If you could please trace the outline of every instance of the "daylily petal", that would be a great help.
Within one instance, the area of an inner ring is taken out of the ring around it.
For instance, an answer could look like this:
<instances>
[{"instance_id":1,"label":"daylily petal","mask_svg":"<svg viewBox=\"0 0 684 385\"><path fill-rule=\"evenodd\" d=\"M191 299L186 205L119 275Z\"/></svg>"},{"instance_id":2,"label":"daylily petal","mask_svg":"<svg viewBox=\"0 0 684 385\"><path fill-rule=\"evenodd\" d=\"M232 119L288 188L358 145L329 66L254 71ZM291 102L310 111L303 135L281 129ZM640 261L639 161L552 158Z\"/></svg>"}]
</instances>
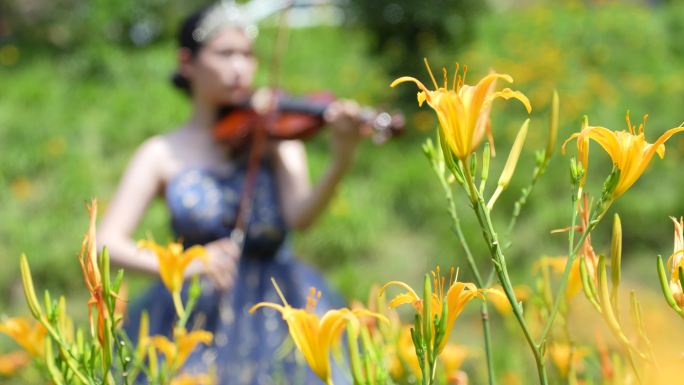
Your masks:
<instances>
[{"instance_id":1,"label":"daylily petal","mask_svg":"<svg viewBox=\"0 0 684 385\"><path fill-rule=\"evenodd\" d=\"M520 101L525 107L528 113L531 113L532 108L528 98L521 92L512 90L510 88L505 88L503 90L490 94L485 102L490 102L497 98L502 98L508 100L512 98Z\"/></svg>"}]
</instances>

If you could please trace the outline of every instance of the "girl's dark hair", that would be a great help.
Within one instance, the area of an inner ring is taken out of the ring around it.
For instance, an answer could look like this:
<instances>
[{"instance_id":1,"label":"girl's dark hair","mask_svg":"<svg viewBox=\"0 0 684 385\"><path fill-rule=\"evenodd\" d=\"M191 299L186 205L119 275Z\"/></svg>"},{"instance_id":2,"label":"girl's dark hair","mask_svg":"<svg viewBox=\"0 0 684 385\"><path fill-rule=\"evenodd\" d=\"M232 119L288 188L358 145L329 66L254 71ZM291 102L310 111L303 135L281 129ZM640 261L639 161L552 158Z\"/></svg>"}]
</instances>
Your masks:
<instances>
[{"instance_id":1,"label":"girl's dark hair","mask_svg":"<svg viewBox=\"0 0 684 385\"><path fill-rule=\"evenodd\" d=\"M184 48L189 50L191 57L195 57L203 46L203 44L194 38L195 31L197 30L205 15L211 8L208 4L199 9L184 19L180 26L177 37L177 43L179 48ZM189 95L191 91L191 85L188 79L178 72L175 72L172 76L172 84L178 89Z\"/></svg>"}]
</instances>

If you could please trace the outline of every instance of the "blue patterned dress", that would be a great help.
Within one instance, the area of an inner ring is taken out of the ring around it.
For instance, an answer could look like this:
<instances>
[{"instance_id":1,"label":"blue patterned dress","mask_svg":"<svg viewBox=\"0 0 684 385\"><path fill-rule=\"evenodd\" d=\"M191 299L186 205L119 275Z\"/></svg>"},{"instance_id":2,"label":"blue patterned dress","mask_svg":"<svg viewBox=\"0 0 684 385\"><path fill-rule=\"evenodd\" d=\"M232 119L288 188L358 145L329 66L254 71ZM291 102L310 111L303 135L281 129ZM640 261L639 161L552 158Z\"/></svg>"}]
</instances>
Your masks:
<instances>
[{"instance_id":1,"label":"blue patterned dress","mask_svg":"<svg viewBox=\"0 0 684 385\"><path fill-rule=\"evenodd\" d=\"M332 307L341 307L341 299L329 289L319 273L294 258L286 240L287 231L281 214L275 177L270 162L264 161L255 182L251 218L245 237L244 253L240 260L235 286L225 294L214 289L208 280L203 280L203 290L188 324L190 329L194 324L215 334L212 346L199 346L189 358L183 370L192 373L206 372L210 368L215 368L219 385L321 384L299 356L295 355L292 343L284 343L288 335L287 326L278 312L271 309L261 309L250 316L248 309L260 301L281 302L270 281L274 277L291 306L304 307L310 287L315 287L323 293L316 309L320 313ZM175 235L183 240L185 247L207 243L230 235L237 212L246 172L246 162L240 162L235 170L227 175L204 169L192 168L181 172L168 183L165 193ZM147 310L150 320L150 335L160 334L170 336L176 318L172 298L160 281L131 306L126 329L130 337L136 338L141 310ZM339 385L350 382L334 369L335 383Z\"/></svg>"}]
</instances>

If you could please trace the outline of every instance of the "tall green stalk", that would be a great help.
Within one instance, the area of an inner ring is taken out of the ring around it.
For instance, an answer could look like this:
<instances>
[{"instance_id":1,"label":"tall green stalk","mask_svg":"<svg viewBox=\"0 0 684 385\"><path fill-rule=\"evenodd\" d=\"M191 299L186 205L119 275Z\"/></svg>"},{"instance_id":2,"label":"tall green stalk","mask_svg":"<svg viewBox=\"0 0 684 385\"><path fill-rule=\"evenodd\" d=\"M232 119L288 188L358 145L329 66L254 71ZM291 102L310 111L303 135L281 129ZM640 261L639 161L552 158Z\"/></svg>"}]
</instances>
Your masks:
<instances>
[{"instance_id":1,"label":"tall green stalk","mask_svg":"<svg viewBox=\"0 0 684 385\"><path fill-rule=\"evenodd\" d=\"M444 191L447 201L448 211L452 221L453 230L457 236L466 257L469 267L473 274L476 283L479 288L485 288L490 285L483 280L462 229L460 219L457 212L452 189L445 176L444 171L437 165L437 161L434 158L435 152L429 155L430 161ZM495 385L495 378L493 360L493 351L491 341L491 334L487 301L481 301L480 312L483 331L488 378L488 385Z\"/></svg>"},{"instance_id":2,"label":"tall green stalk","mask_svg":"<svg viewBox=\"0 0 684 385\"><path fill-rule=\"evenodd\" d=\"M471 202L492 258L497 276L507 298L510 303L515 317L534 356L541 385L548 385L548 377L546 371L543 355L540 346L536 344L528 326L524 318L522 309L517 301L508 272L504 255L495 230L492 223L489 211L483 198L475 186L474 181L468 166L468 158L462 165L464 176Z\"/></svg>"}]
</instances>

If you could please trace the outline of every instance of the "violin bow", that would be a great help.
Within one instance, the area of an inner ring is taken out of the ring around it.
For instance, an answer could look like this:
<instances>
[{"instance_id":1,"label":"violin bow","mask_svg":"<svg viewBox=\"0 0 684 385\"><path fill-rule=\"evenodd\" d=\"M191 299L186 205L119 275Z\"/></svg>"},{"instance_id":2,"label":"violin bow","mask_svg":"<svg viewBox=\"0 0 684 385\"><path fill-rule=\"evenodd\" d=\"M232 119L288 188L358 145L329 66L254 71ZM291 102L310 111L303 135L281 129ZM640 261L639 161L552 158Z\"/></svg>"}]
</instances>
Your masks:
<instances>
[{"instance_id":1,"label":"violin bow","mask_svg":"<svg viewBox=\"0 0 684 385\"><path fill-rule=\"evenodd\" d=\"M244 250L245 238L252 212L254 189L261 164L262 157L267 138L267 128L275 124L277 108L277 89L280 79L279 75L282 65L282 58L286 50L287 42L287 14L294 4L294 0L286 0L280 12L279 21L268 73L268 87L270 94L265 111L260 112L261 117L256 124L249 151L248 166L241 195L234 227L230 235L231 240L236 243L240 251L240 258Z\"/></svg>"}]
</instances>

